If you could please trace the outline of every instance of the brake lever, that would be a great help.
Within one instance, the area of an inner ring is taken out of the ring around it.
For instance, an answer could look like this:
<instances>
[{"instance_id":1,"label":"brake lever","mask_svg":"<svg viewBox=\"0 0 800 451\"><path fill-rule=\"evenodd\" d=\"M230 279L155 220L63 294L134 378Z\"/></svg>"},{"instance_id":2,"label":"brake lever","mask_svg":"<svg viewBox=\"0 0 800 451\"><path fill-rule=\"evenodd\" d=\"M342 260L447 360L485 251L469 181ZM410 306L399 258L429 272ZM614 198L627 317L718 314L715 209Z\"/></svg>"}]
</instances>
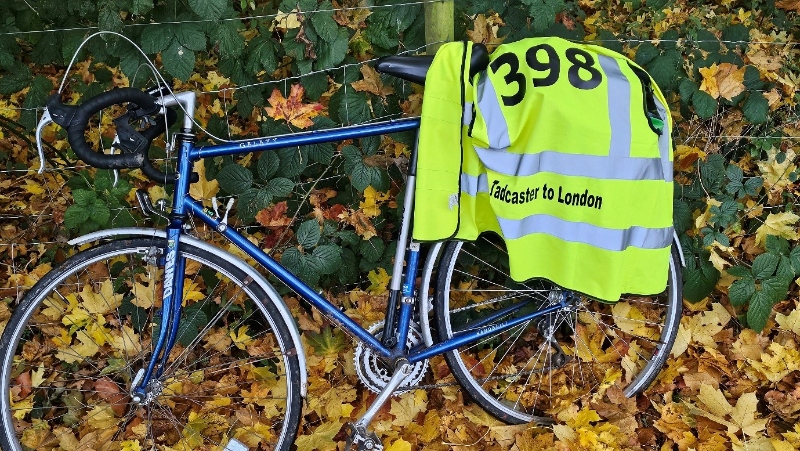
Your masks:
<instances>
[{"instance_id":1,"label":"brake lever","mask_svg":"<svg viewBox=\"0 0 800 451\"><path fill-rule=\"evenodd\" d=\"M115 154L115 150L117 149L120 142L119 137L116 133L115 137L111 144L111 154ZM113 181L112 186L114 189L117 185L119 180L119 173L120 175L119 169L113 169Z\"/></svg>"},{"instance_id":2,"label":"brake lever","mask_svg":"<svg viewBox=\"0 0 800 451\"><path fill-rule=\"evenodd\" d=\"M48 108L45 108L42 116L37 126L35 135L40 162L40 166L38 170L38 174L43 174L45 166L45 161L44 152L42 144L42 132L45 127L51 123L55 123L54 122L49 112Z\"/></svg>"}]
</instances>

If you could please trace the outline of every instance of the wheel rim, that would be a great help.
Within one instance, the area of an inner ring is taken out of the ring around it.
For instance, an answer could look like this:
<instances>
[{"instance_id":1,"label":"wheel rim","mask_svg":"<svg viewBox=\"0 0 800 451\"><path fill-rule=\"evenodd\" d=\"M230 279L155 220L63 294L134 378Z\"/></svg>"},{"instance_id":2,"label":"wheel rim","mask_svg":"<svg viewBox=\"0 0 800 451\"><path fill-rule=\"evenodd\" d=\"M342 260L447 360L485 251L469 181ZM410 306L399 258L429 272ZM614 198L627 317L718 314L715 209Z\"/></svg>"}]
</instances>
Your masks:
<instances>
[{"instance_id":1,"label":"wheel rim","mask_svg":"<svg viewBox=\"0 0 800 451\"><path fill-rule=\"evenodd\" d=\"M615 384L621 385L625 396L632 396L647 387L661 368L674 339L680 313L675 284L677 277L675 266L671 262L668 289L659 296L626 296L615 304L605 304L579 296L573 296L574 310L566 312L559 311L535 321L524 323L500 335L458 349L445 356L455 376L477 402L494 414L511 422L552 423L552 416L579 399ZM493 261L492 252L505 253L500 243L482 236L483 246L472 243L453 243L452 254L445 252L445 270L440 276L439 328L442 340L468 327L489 313L526 302L516 315L558 303L560 299L557 287L545 281L531 281L521 284L510 281L507 270L507 257ZM553 343L546 340L548 329L553 335ZM502 321L513 317L508 315L496 319Z\"/></svg>"},{"instance_id":2,"label":"wheel rim","mask_svg":"<svg viewBox=\"0 0 800 451\"><path fill-rule=\"evenodd\" d=\"M152 336L156 335L160 288L157 277L163 270L153 258L148 265L138 263L154 246L120 249L112 255L103 251L82 264L80 276L32 290L46 298L19 323L14 332L14 357L3 360L7 432L13 426L22 449L47 449L51 445L77 446L81 449L101 449L126 443L146 449L165 446L175 449L221 449L233 438L252 448L287 440L291 400L297 395L286 373L288 365L282 351L287 346L263 308L251 300L255 293L231 280L232 274L221 265L201 256L188 255L184 309L179 339L164 373L151 384L151 399L139 404L131 402L130 389L134 377L152 347Z\"/></svg>"}]
</instances>

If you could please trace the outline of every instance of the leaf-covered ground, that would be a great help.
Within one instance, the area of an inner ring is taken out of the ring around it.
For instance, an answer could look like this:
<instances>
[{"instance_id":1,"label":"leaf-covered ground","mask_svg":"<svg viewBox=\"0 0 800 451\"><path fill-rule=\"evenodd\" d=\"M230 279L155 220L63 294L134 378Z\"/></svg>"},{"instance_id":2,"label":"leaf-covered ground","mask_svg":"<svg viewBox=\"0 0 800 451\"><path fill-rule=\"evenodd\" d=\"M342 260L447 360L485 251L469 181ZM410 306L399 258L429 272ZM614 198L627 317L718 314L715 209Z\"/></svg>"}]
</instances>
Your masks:
<instances>
[{"instance_id":1,"label":"leaf-covered ground","mask_svg":"<svg viewBox=\"0 0 800 451\"><path fill-rule=\"evenodd\" d=\"M800 329L797 160L800 123L798 113L800 5L797 1L639 1L623 2L526 0L517 2L456 2L456 27L469 39L491 45L533 34L558 34L615 48L649 70L668 98L675 123L676 224L687 260L684 276L685 310L674 349L659 379L638 399L626 399L615 385L604 387L595 397L564 406L553 427L505 426L463 397L441 357L433 359L422 383L439 387L405 393L388 402L372 426L389 450L625 449L800 450ZM214 134L237 137L329 126L389 114L418 112L422 92L380 77L358 61L419 46L421 29L412 6L394 6L394 16L385 9L348 9L329 14L303 15L283 7L281 16L213 28L182 24L173 30L157 25L135 37L182 89L202 90L197 119ZM291 155L208 162L195 168L202 176L192 193L207 200L218 193L239 195L250 207L238 206L239 225L259 224L250 236L283 256L312 283L320 283L358 320L369 325L383 318L394 221L402 169L407 162L407 140L395 136L374 143L350 142L328 148L305 149L300 160ZM0 174L0 253L4 273L0 280L0 320L6 321L23 291L71 252L64 243L69 236L102 227L145 223L132 208L132 188L146 188L156 201L169 193L131 170L113 187L110 173L82 168L34 173L38 162L31 146L34 111L61 80L65 59L76 45L74 36L60 38L55 54L44 39L26 35L9 40L5 34L0 41L0 158L6 170ZM345 424L361 415L375 396L357 382L351 341L286 294L307 346L310 386L297 443L300 450L342 448ZM73 102L109 86L129 86L140 60L114 59L99 48L75 67L68 90ZM70 2L66 7L109 30L147 18L160 22L167 2L119 2L124 14L93 17ZM285 2L256 2L225 13L226 5L213 1L219 11L192 1L181 20L274 12ZM45 132L50 167L73 166L74 160L61 133L52 127ZM17 19L6 28L10 32L68 23L35 18L23 6L5 12ZM301 74L305 77L249 91L235 87ZM355 64L343 72L308 73L342 63ZM357 6L359 2L312 2L326 7ZM93 129L90 140L97 143L114 137ZM326 224L337 224L316 234L308 224ZM342 249L338 261L328 245ZM346 189L327 180L347 180ZM247 341L247 331L230 339Z\"/></svg>"}]
</instances>

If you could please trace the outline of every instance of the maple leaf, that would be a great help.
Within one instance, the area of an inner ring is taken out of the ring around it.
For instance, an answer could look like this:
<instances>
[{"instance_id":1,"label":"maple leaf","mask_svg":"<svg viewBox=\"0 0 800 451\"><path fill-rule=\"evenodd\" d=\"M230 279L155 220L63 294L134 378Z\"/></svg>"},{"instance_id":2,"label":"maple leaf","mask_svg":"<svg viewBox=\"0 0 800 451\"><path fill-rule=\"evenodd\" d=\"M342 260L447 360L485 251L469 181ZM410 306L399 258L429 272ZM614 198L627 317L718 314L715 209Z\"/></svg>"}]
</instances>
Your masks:
<instances>
[{"instance_id":1,"label":"maple leaf","mask_svg":"<svg viewBox=\"0 0 800 451\"><path fill-rule=\"evenodd\" d=\"M719 65L715 64L706 68L700 68L699 71L702 76L702 81L700 89L716 99L722 97L730 101L734 97L744 92L745 88L743 81L744 79L745 67L739 68L735 65L728 63L723 63Z\"/></svg>"},{"instance_id":2,"label":"maple leaf","mask_svg":"<svg viewBox=\"0 0 800 451\"><path fill-rule=\"evenodd\" d=\"M105 314L117 308L121 305L123 294L114 294L114 289L111 280L108 279L100 284L99 292L95 293L90 285L85 285L80 294L83 301L82 305L89 314Z\"/></svg>"},{"instance_id":3,"label":"maple leaf","mask_svg":"<svg viewBox=\"0 0 800 451\"><path fill-rule=\"evenodd\" d=\"M336 442L332 439L337 435L341 428L343 423L336 421L328 423L323 423L318 426L311 435L301 435L296 438L295 443L298 449L307 450L311 451L316 450L324 451L329 450L333 450L337 448Z\"/></svg>"},{"instance_id":4,"label":"maple leaf","mask_svg":"<svg viewBox=\"0 0 800 451\"><path fill-rule=\"evenodd\" d=\"M211 199L219 192L219 183L215 179L210 181L206 178L204 162L202 159L194 163L193 168L193 172L197 173L199 178L198 182L191 184L189 192L192 197L196 199L202 200L204 206L211 206Z\"/></svg>"},{"instance_id":5,"label":"maple leaf","mask_svg":"<svg viewBox=\"0 0 800 451\"><path fill-rule=\"evenodd\" d=\"M286 99L276 87L267 101L273 106L264 108L268 116L276 120L284 120L301 129L307 128L313 125L311 118L319 115L323 109L322 103L313 103L303 104L304 88L299 84L293 84L290 91L289 97Z\"/></svg>"},{"instance_id":6,"label":"maple leaf","mask_svg":"<svg viewBox=\"0 0 800 451\"><path fill-rule=\"evenodd\" d=\"M800 216L794 214L790 212L775 213L770 213L764 222L756 231L756 245L763 246L766 240L766 235L773 235L782 237L791 240L797 240L800 236L793 225L800 219Z\"/></svg>"},{"instance_id":7,"label":"maple leaf","mask_svg":"<svg viewBox=\"0 0 800 451\"><path fill-rule=\"evenodd\" d=\"M287 201L283 201L260 211L255 217L256 221L263 226L270 228L277 229L291 225L291 218L286 215L287 209Z\"/></svg>"},{"instance_id":8,"label":"maple leaf","mask_svg":"<svg viewBox=\"0 0 800 451\"><path fill-rule=\"evenodd\" d=\"M360 70L364 78L350 84L357 91L361 92L365 91L385 98L386 96L394 93L394 88L391 86L385 86L382 81L378 72L368 65L363 65Z\"/></svg>"},{"instance_id":9,"label":"maple leaf","mask_svg":"<svg viewBox=\"0 0 800 451\"><path fill-rule=\"evenodd\" d=\"M744 434L748 436L755 436L766 427L767 419L757 419L756 417L758 412L757 408L758 402L757 396L755 392L750 392L740 396L735 406L730 413L733 422L739 426Z\"/></svg>"}]
</instances>

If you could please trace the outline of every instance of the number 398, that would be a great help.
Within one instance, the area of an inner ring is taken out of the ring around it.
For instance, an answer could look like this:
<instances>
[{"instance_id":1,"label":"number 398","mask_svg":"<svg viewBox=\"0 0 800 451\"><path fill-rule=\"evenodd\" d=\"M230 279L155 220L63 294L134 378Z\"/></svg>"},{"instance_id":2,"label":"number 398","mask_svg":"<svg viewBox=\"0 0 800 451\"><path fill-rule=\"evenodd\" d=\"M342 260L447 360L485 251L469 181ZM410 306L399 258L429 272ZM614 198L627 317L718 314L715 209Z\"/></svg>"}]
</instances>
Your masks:
<instances>
[{"instance_id":1,"label":"number 398","mask_svg":"<svg viewBox=\"0 0 800 451\"><path fill-rule=\"evenodd\" d=\"M525 63L534 71L544 73L542 77L535 76L531 78L534 87L542 87L554 85L559 79L562 61L560 56L552 46L547 44L541 44L530 47L525 54ZM578 48L569 48L563 53L569 63L571 63L567 72L569 83L575 88L587 90L596 88L602 82L602 74L595 66L595 59L590 53ZM518 90L511 96L501 95L503 102L506 106L513 106L519 104L524 98L527 86L527 81L524 74L519 72L520 64L518 56L514 53L505 53L493 61L490 66L491 70L495 73L504 65L509 66L509 72L503 77L507 85L516 84Z\"/></svg>"}]
</instances>

